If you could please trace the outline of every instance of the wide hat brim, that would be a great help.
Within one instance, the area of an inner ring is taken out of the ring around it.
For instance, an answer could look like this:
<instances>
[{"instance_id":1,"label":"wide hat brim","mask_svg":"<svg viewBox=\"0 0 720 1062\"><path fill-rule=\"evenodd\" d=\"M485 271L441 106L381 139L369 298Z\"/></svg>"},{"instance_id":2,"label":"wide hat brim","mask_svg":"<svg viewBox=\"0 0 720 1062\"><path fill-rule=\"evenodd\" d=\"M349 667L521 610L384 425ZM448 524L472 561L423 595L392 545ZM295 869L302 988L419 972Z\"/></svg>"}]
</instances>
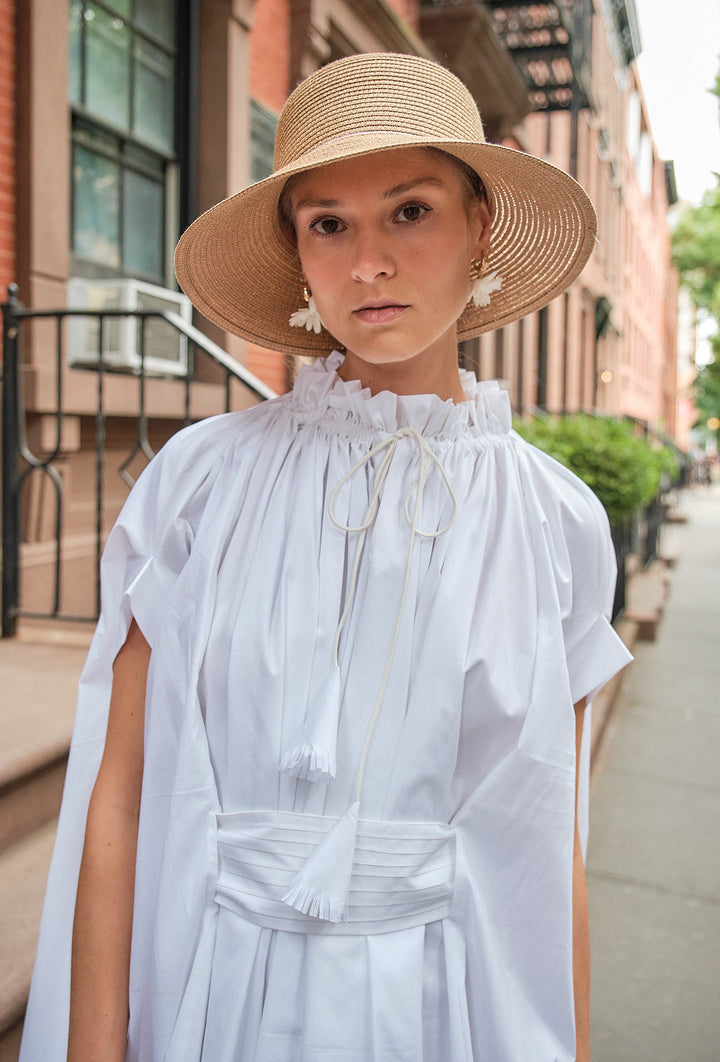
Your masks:
<instances>
[{"instance_id":1,"label":"wide hat brim","mask_svg":"<svg viewBox=\"0 0 720 1062\"><path fill-rule=\"evenodd\" d=\"M493 144L417 137L407 133L375 131L336 138L307 152L272 175L217 204L195 221L180 238L174 266L182 289L208 321L255 344L289 354L314 355L328 352L336 344L325 330L318 334L288 325L291 314L303 306L301 266L297 252L280 221L277 204L284 185L292 175L342 159L404 147L435 147L463 160L479 174L486 188L492 214L490 269L502 278L502 289L492 294L489 306L477 307L470 303L458 321L458 339L463 340L500 327L547 305L578 277L593 250L597 226L594 208L581 186L563 171L525 152Z\"/></svg>"}]
</instances>

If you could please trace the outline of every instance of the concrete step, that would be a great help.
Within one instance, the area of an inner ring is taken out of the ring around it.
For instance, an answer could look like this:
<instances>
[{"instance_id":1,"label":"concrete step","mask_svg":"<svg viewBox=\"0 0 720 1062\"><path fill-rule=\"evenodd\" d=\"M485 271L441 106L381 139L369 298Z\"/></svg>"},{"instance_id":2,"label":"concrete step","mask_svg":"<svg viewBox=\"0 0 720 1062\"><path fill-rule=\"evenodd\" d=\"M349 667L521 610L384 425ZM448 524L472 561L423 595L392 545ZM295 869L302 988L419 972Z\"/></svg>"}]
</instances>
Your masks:
<instances>
[{"instance_id":1,"label":"concrete step","mask_svg":"<svg viewBox=\"0 0 720 1062\"><path fill-rule=\"evenodd\" d=\"M36 639L0 640L0 831L0 852L40 826L57 816L73 724L78 680L86 653L87 634L84 645Z\"/></svg>"},{"instance_id":2,"label":"concrete step","mask_svg":"<svg viewBox=\"0 0 720 1062\"><path fill-rule=\"evenodd\" d=\"M48 744L47 749L39 748L35 761L19 761L15 770L9 769L0 784L0 854L4 851L45 824L54 821L59 813L68 754L70 735L67 739L55 745Z\"/></svg>"},{"instance_id":3,"label":"concrete step","mask_svg":"<svg viewBox=\"0 0 720 1062\"><path fill-rule=\"evenodd\" d=\"M45 887L57 824L52 821L16 843L0 854L0 984L0 1062L9 1062L17 1059L22 1024L32 972Z\"/></svg>"},{"instance_id":4,"label":"concrete step","mask_svg":"<svg viewBox=\"0 0 720 1062\"><path fill-rule=\"evenodd\" d=\"M0 640L0 1062L17 1062L22 1025L35 954L36 942L74 718L78 682L90 637L90 630L73 631L24 624L18 638Z\"/></svg>"},{"instance_id":5,"label":"concrete step","mask_svg":"<svg viewBox=\"0 0 720 1062\"><path fill-rule=\"evenodd\" d=\"M637 624L637 638L642 641L655 641L659 624L662 618L669 586L667 566L662 560L656 560L643 570L636 572L628 582L625 618Z\"/></svg>"},{"instance_id":6,"label":"concrete step","mask_svg":"<svg viewBox=\"0 0 720 1062\"><path fill-rule=\"evenodd\" d=\"M592 702L591 727L591 768L593 768L598 760L607 727L627 672L626 667L613 677L596 695ZM639 623L624 616L614 623L616 632L628 649L632 652L635 643L638 638Z\"/></svg>"}]
</instances>

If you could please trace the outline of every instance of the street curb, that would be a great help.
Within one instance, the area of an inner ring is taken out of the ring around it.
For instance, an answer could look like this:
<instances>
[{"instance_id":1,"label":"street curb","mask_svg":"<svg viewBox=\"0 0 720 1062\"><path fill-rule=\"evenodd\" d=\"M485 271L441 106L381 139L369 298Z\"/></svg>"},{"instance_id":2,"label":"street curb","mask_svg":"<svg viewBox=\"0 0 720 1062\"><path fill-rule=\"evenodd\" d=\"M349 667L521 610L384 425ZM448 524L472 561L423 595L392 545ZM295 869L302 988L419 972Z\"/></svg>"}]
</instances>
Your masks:
<instances>
[{"instance_id":1,"label":"street curb","mask_svg":"<svg viewBox=\"0 0 720 1062\"><path fill-rule=\"evenodd\" d=\"M596 695L592 702L591 727L591 773L595 767L611 717L619 701L619 696L625 677L632 663L631 661L605 685ZM638 638L639 624L637 620L621 618L615 624L615 631L631 653Z\"/></svg>"},{"instance_id":2,"label":"street curb","mask_svg":"<svg viewBox=\"0 0 720 1062\"><path fill-rule=\"evenodd\" d=\"M643 613L642 608L637 614L632 610L621 615L615 622L614 627L617 633L630 652L632 652L636 642L644 640L655 641L657 626L661 623L664 603L670 588L670 564L658 558L655 563L654 575L659 587L658 606L651 617ZM591 773L596 764L611 717L618 705L624 680L632 665L632 661L601 689L592 702ZM641 573L643 578L647 573Z\"/></svg>"}]
</instances>

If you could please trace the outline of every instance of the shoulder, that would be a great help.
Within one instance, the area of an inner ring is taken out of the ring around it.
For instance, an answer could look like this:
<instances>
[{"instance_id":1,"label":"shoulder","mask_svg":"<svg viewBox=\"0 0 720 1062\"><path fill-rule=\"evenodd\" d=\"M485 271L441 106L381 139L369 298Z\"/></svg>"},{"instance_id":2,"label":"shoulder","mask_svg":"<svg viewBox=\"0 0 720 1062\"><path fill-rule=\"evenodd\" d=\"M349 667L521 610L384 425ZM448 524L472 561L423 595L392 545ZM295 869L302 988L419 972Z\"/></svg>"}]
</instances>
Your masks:
<instances>
[{"instance_id":1,"label":"shoulder","mask_svg":"<svg viewBox=\"0 0 720 1062\"><path fill-rule=\"evenodd\" d=\"M216 493L237 478L243 468L253 468L267 443L268 435L274 432L275 420L286 406L286 395L246 410L206 418L180 430L172 436L152 459L137 479L126 502L119 523L152 524L158 528L183 516L195 524L200 517L211 493Z\"/></svg>"},{"instance_id":2,"label":"shoulder","mask_svg":"<svg viewBox=\"0 0 720 1062\"><path fill-rule=\"evenodd\" d=\"M512 432L525 489L532 492L542 511L551 523L559 522L568 531L581 532L584 528L587 533L605 535L610 531L605 509L597 496L587 484L568 468L551 456L520 437L517 433Z\"/></svg>"},{"instance_id":3,"label":"shoulder","mask_svg":"<svg viewBox=\"0 0 720 1062\"><path fill-rule=\"evenodd\" d=\"M211 416L181 429L172 436L153 459L152 464L158 462L166 470L175 469L180 471L199 460L215 461L238 442L248 442L255 438L261 439L277 414L288 407L288 396L284 395L257 405L246 410Z\"/></svg>"},{"instance_id":4,"label":"shoulder","mask_svg":"<svg viewBox=\"0 0 720 1062\"><path fill-rule=\"evenodd\" d=\"M548 551L565 614L586 606L599 610L607 610L612 597L616 573L615 551L606 512L598 497L581 479L554 458L518 437L517 451L526 503L536 515L535 547Z\"/></svg>"}]
</instances>

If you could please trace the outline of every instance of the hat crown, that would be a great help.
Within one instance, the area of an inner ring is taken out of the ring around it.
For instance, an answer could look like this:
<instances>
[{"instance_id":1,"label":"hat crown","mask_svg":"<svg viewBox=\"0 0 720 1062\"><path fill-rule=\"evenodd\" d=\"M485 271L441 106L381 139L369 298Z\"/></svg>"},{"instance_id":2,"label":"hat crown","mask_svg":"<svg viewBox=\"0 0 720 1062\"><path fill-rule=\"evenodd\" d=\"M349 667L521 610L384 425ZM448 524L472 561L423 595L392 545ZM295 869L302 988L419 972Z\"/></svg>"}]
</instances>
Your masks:
<instances>
[{"instance_id":1,"label":"hat crown","mask_svg":"<svg viewBox=\"0 0 720 1062\"><path fill-rule=\"evenodd\" d=\"M372 137L378 136L378 148L385 146L381 139L391 133L409 143L434 141L481 143L485 141L481 119L472 96L459 79L439 64L419 57L386 53L366 53L348 57L321 68L298 86L289 97L281 113L276 134L274 165L276 171L297 164L303 157L343 140L366 138L366 150L372 150Z\"/></svg>"}]
</instances>

